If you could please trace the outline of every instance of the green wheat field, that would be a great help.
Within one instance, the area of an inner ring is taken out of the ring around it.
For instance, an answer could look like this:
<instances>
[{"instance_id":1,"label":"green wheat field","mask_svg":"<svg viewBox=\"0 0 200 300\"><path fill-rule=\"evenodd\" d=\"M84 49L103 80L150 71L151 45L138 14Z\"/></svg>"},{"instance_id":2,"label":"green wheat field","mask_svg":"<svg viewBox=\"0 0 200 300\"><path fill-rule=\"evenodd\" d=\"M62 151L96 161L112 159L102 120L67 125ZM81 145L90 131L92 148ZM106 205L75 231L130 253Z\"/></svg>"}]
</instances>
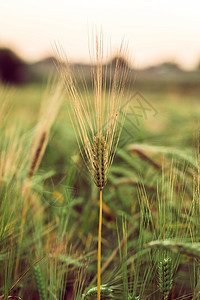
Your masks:
<instances>
[{"instance_id":1,"label":"green wheat field","mask_svg":"<svg viewBox=\"0 0 200 300\"><path fill-rule=\"evenodd\" d=\"M200 299L200 136L199 132L200 94L199 73L189 74L183 78L177 75L165 78L135 73L134 83L129 87L131 94L121 135L103 193L101 247L101 299L144 300L191 299ZM71 108L68 94L59 79L43 79L38 82L15 86L1 85L0 92L0 299L45 300L49 299L86 300L97 300L97 261L99 214L99 191L89 173L79 149L75 132L70 118ZM89 101L93 101L93 86L87 82L87 93ZM83 103L86 91L80 88ZM117 112L122 115L127 103Z\"/></svg>"}]
</instances>

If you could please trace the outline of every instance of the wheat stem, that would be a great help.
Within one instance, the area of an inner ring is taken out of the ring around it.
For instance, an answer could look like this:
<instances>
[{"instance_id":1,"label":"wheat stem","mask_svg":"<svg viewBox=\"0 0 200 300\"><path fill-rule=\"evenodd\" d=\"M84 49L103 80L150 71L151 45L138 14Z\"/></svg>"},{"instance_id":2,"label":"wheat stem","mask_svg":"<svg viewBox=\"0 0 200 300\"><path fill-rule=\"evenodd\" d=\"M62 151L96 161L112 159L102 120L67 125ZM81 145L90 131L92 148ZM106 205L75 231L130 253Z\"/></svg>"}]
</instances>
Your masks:
<instances>
[{"instance_id":1,"label":"wheat stem","mask_svg":"<svg viewBox=\"0 0 200 300\"><path fill-rule=\"evenodd\" d=\"M98 243L98 281L97 279L98 283L98 291L97 300L100 300L100 293L101 277L101 239L102 223L102 189L100 189L100 200L99 217L99 226Z\"/></svg>"},{"instance_id":2,"label":"wheat stem","mask_svg":"<svg viewBox=\"0 0 200 300\"><path fill-rule=\"evenodd\" d=\"M21 222L19 235L18 246L16 262L15 269L15 279L16 279L18 275L18 271L20 256L21 245L23 236L24 226L26 218L27 210L28 212L28 201L30 196L31 186L31 179L29 178L28 184L27 184L25 192L25 197L23 209L22 213L22 217Z\"/></svg>"}]
</instances>

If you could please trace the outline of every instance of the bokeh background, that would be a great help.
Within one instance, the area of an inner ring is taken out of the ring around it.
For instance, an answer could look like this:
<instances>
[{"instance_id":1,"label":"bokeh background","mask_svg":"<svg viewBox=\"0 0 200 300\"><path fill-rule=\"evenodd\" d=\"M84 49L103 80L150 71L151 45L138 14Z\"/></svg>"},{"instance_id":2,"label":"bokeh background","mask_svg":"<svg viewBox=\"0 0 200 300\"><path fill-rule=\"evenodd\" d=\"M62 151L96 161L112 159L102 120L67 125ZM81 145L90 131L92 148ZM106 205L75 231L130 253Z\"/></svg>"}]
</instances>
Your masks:
<instances>
[{"instance_id":1,"label":"bokeh background","mask_svg":"<svg viewBox=\"0 0 200 300\"><path fill-rule=\"evenodd\" d=\"M10 49L15 52L24 63L32 64L55 54L53 49L55 43L60 43L66 51L68 57L71 62L88 63L90 59L88 53L88 41L90 37L92 27L102 28L104 35L104 45L106 50L111 48L114 52L123 40L129 43L130 62L132 67L136 69L142 69L167 62L173 64L167 66L172 72L179 68L185 71L193 71L199 69L200 54L200 38L199 40L200 29L199 14L200 6L199 2L195 0L189 1L168 1L161 4L159 0L154 0L150 2L145 0L139 1L89 1L50 1L44 0L39 2L30 0L6 1L2 0L0 4L0 45L2 49ZM3 63L4 59L1 59L0 68L3 69ZM1 57L5 56L5 51L1 50Z\"/></svg>"}]
</instances>

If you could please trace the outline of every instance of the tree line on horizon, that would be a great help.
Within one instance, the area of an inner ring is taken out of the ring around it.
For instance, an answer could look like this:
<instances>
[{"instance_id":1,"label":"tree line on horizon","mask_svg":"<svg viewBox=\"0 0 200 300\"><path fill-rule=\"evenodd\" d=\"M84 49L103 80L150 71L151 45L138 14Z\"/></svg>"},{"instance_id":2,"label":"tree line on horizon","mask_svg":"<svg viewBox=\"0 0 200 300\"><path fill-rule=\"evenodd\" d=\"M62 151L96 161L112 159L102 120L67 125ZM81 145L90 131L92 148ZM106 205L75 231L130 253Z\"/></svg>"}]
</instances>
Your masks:
<instances>
[{"instance_id":1,"label":"tree line on horizon","mask_svg":"<svg viewBox=\"0 0 200 300\"><path fill-rule=\"evenodd\" d=\"M32 82L36 82L40 81L50 73L56 71L57 58L53 57L47 57L33 63L29 63L25 61L20 57L12 50L8 48L0 48L0 81L4 83L13 84L24 84ZM137 72L143 71L144 72L154 73L167 72L178 72L184 73L184 72L179 65L173 62L163 62L162 64L151 66L146 68L142 70L137 70ZM75 72L76 74L76 69L81 68L86 74L90 66L86 64L76 63L78 64L73 64ZM127 66L132 68L127 59L122 56L119 61L122 67ZM106 64L111 67L115 64L117 57L112 57L110 61ZM193 71L200 71L200 59L196 67Z\"/></svg>"}]
</instances>

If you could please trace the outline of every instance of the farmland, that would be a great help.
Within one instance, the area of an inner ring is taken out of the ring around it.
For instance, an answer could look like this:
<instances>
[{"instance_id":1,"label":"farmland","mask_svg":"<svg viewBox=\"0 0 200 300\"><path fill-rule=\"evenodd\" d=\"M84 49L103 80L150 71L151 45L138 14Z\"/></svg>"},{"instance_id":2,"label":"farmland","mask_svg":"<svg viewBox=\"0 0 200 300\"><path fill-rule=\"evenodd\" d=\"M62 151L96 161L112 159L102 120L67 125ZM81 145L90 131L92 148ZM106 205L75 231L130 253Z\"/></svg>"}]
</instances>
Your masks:
<instances>
[{"instance_id":1,"label":"farmland","mask_svg":"<svg viewBox=\"0 0 200 300\"><path fill-rule=\"evenodd\" d=\"M165 78L141 72L136 78L122 133L107 183L103 191L102 260L102 299L199 299L200 288L199 283L200 231L199 154L199 114L200 110L199 93L199 72L183 75L175 75ZM98 190L89 174L80 154L73 128L68 114L69 106L68 95L62 90L56 88L60 85L55 83L46 90L46 80L42 83L33 83L19 86L1 87L1 101L0 184L1 210L0 229L0 278L1 296L13 295L26 299L96 299L96 295L90 293L90 289L97 286L97 262L98 216L99 205ZM38 149L41 139L44 133L48 136L47 142L30 177L30 169L33 164L32 149ZM19 278L30 268L29 272L12 288ZM89 98L93 97L89 89Z\"/></svg>"}]
</instances>

